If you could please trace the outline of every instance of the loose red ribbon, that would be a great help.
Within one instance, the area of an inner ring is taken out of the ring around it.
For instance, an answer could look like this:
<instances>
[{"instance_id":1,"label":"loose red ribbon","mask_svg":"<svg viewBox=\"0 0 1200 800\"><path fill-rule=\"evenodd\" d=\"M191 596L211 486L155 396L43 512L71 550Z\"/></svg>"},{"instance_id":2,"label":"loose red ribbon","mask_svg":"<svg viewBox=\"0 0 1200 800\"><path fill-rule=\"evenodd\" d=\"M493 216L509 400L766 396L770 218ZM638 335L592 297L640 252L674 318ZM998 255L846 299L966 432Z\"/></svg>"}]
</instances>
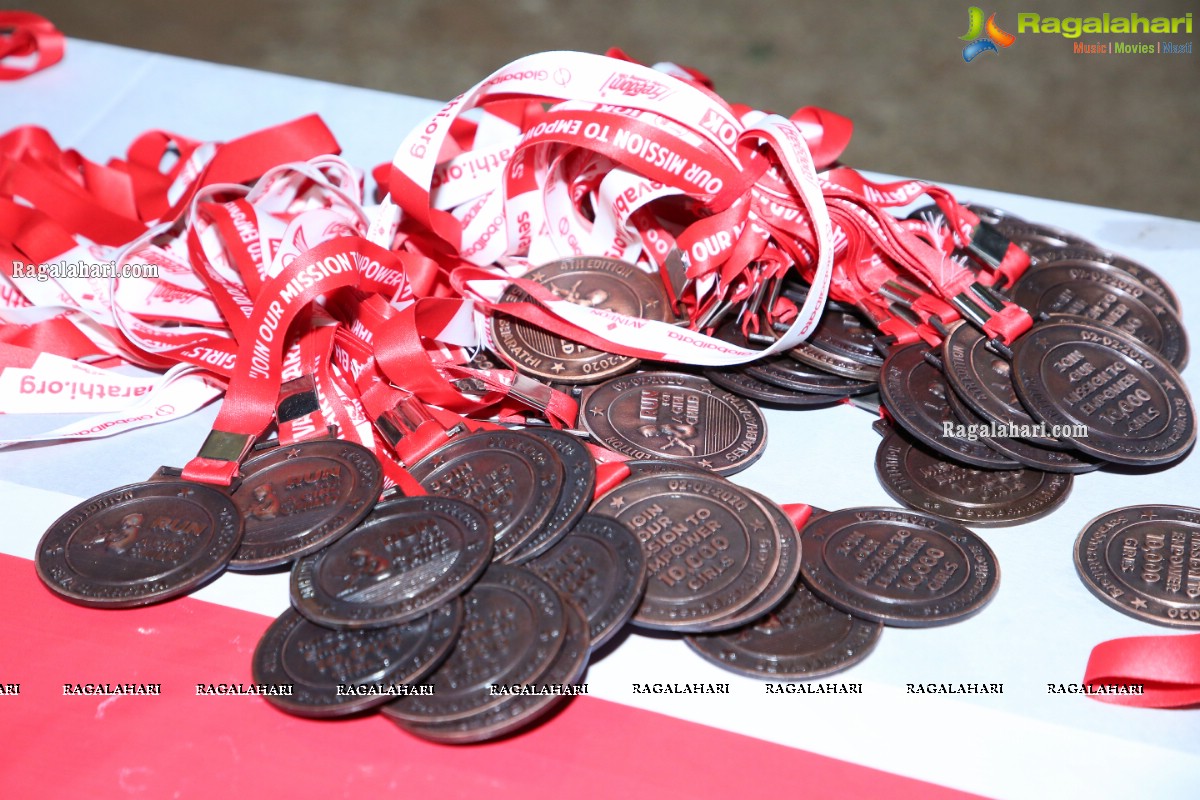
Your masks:
<instances>
[{"instance_id":1,"label":"loose red ribbon","mask_svg":"<svg viewBox=\"0 0 1200 800\"><path fill-rule=\"evenodd\" d=\"M1093 689L1104 686L1143 686L1142 694L1098 692L1087 695L1094 699L1113 704L1150 708L1180 708L1200 705L1200 634L1179 636L1150 636L1116 639L1101 643L1092 650L1084 676L1084 683Z\"/></svg>"},{"instance_id":2,"label":"loose red ribbon","mask_svg":"<svg viewBox=\"0 0 1200 800\"><path fill-rule=\"evenodd\" d=\"M51 66L61 60L64 52L65 37L50 21L36 14L20 11L1 11L0 16L0 80L15 80Z\"/></svg>"}]
</instances>

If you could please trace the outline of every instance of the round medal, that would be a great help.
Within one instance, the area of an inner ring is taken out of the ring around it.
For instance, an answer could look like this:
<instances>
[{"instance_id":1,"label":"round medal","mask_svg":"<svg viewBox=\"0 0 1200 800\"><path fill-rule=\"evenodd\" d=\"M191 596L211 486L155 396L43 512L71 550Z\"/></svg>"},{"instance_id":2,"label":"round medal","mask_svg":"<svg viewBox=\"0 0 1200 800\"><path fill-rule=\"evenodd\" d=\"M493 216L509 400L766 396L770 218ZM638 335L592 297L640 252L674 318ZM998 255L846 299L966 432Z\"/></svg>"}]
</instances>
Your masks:
<instances>
[{"instance_id":1,"label":"round medal","mask_svg":"<svg viewBox=\"0 0 1200 800\"><path fill-rule=\"evenodd\" d=\"M504 696L492 693L493 685L531 684L548 669L562 649L567 625L567 612L560 594L543 579L525 568L493 564L464 597L466 613L462 633L447 659L425 682L433 687L433 694L405 697L383 707L383 712L398 723L439 724L470 717L503 703ZM586 622L581 631L586 652Z\"/></svg>"},{"instance_id":2,"label":"round medal","mask_svg":"<svg viewBox=\"0 0 1200 800\"><path fill-rule=\"evenodd\" d=\"M1188 360L1188 341L1181 320L1172 308L1125 272L1101 263L1064 262L1040 266L1027 272L1011 289L1012 300L1032 313L1063 314L1129 335L1160 354L1177 369L1182 369Z\"/></svg>"},{"instance_id":3,"label":"round medal","mask_svg":"<svg viewBox=\"0 0 1200 800\"><path fill-rule=\"evenodd\" d=\"M841 402L844 398L837 395L815 393L790 389L762 381L748 373L743 366L720 369L704 369L701 374L713 384L730 392L762 404L790 408L799 408L825 406Z\"/></svg>"},{"instance_id":4,"label":"round medal","mask_svg":"<svg viewBox=\"0 0 1200 800\"><path fill-rule=\"evenodd\" d=\"M981 431L979 439L993 449L1025 466L1044 471L1080 474L1095 471L1102 467L1104 462L1084 455L1075 449L1052 449L1038 446L1022 439L1002 436L993 436L983 432L993 429L993 423L981 417L963 402L954 391L946 395L950 406L956 418L963 424Z\"/></svg>"},{"instance_id":5,"label":"round medal","mask_svg":"<svg viewBox=\"0 0 1200 800\"><path fill-rule=\"evenodd\" d=\"M557 507L564 482L565 472L563 463L552 446L544 439L523 431L492 430L478 432L453 439L409 468L410 473L432 495L454 498L475 506L487 519L495 540L493 558L499 560L508 557L541 531Z\"/></svg>"},{"instance_id":6,"label":"round medal","mask_svg":"<svg viewBox=\"0 0 1200 800\"><path fill-rule=\"evenodd\" d=\"M528 428L527 432L544 440L556 451L564 466L564 483L557 502L549 517L538 532L534 533L520 548L506 559L506 563L523 563L547 551L568 534L584 515L594 498L596 471L595 461L587 447L580 438L568 432L549 428Z\"/></svg>"},{"instance_id":7,"label":"round medal","mask_svg":"<svg viewBox=\"0 0 1200 800\"><path fill-rule=\"evenodd\" d=\"M746 374L768 383L794 391L832 395L838 398L869 393L878 390L878 370L867 373L867 379L845 376L844 372L836 374L812 367L788 356L777 356L764 358L746 365L744 369Z\"/></svg>"},{"instance_id":8,"label":"round medal","mask_svg":"<svg viewBox=\"0 0 1200 800\"><path fill-rule=\"evenodd\" d=\"M1137 341L1118 332L1079 322L1058 320L1036 325L1013 344L1014 387L1026 408L1039 420L1058 427L1059 436L1086 454L1117 463L1143 466L1167 463L1183 456L1190 449L1196 437L1195 416L1190 397L1178 373L1157 354Z\"/></svg>"},{"instance_id":9,"label":"round medal","mask_svg":"<svg viewBox=\"0 0 1200 800\"><path fill-rule=\"evenodd\" d=\"M990 350L987 346L988 340L981 331L966 323L960 322L954 326L943 342L941 352L945 376L955 396L987 420L1001 425L1022 427L1027 430L1036 429L1035 421L1020 403L1013 386L1011 365L1008 360ZM1069 446L1053 437L1030 435L1026 440L1045 447L1064 449Z\"/></svg>"},{"instance_id":10,"label":"round medal","mask_svg":"<svg viewBox=\"0 0 1200 800\"><path fill-rule=\"evenodd\" d=\"M1056 227L1022 219L1008 214L994 218L993 226L1008 239L1027 250L1039 247L1052 246L1095 247L1091 242L1072 233Z\"/></svg>"},{"instance_id":11,"label":"round medal","mask_svg":"<svg viewBox=\"0 0 1200 800\"><path fill-rule=\"evenodd\" d=\"M290 586L293 607L317 624L338 628L371 628L395 625L412 620L465 591L488 565L493 545L486 519L473 507L455 499L432 496L398 498L382 503L358 527L322 551L299 560L292 571Z\"/></svg>"},{"instance_id":12,"label":"round medal","mask_svg":"<svg viewBox=\"0 0 1200 800\"><path fill-rule=\"evenodd\" d=\"M232 496L244 520L245 530L241 545L229 565L230 569L256 569L281 565L320 549L349 531L370 512L379 496L383 478L381 466L372 451L355 443L323 438L275 448L241 466L242 481Z\"/></svg>"},{"instance_id":13,"label":"round medal","mask_svg":"<svg viewBox=\"0 0 1200 800\"><path fill-rule=\"evenodd\" d=\"M179 480L145 482L112 489L79 504L52 523L38 544L35 560L38 575L51 590L68 600L86 606L120 608L140 606L186 594L222 572L239 545L243 530L242 518L230 496L210 486Z\"/></svg>"},{"instance_id":14,"label":"round medal","mask_svg":"<svg viewBox=\"0 0 1200 800\"><path fill-rule=\"evenodd\" d=\"M1099 264L1114 267L1128 274L1136 281L1144 286L1159 299L1171 306L1178 313L1180 309L1180 303L1177 296L1169 285L1155 272L1148 267L1125 257L1093 248L1067 246L1063 247L1047 247L1031 249L1030 256L1033 267L1038 268L1045 265L1062 264L1088 265Z\"/></svg>"},{"instance_id":15,"label":"round medal","mask_svg":"<svg viewBox=\"0 0 1200 800\"><path fill-rule=\"evenodd\" d=\"M955 463L911 442L898 431L892 430L880 443L876 456L876 471L882 485L889 494L904 505L976 526L1000 526L1017 524L1049 514L1065 501L1072 485L1072 475L1025 468L1005 470L983 470Z\"/></svg>"},{"instance_id":16,"label":"round medal","mask_svg":"<svg viewBox=\"0 0 1200 800\"><path fill-rule=\"evenodd\" d=\"M653 474L625 482L597 500L592 512L617 519L631 530L640 541L647 561L647 588L632 623L652 629L706 631L756 602L779 568L781 534L773 519L747 490L713 475L697 473L688 475Z\"/></svg>"},{"instance_id":17,"label":"round medal","mask_svg":"<svg viewBox=\"0 0 1200 800\"><path fill-rule=\"evenodd\" d=\"M882 632L882 624L861 619L834 607L815 596L803 582L797 582L782 603L768 615L737 629L718 634L693 634L684 638L690 648L705 659L725 669L754 678L791 679L813 679L842 671L856 664L871 653Z\"/></svg>"},{"instance_id":18,"label":"round medal","mask_svg":"<svg viewBox=\"0 0 1200 800\"><path fill-rule=\"evenodd\" d=\"M420 721L393 719L398 725L409 732L429 740L449 744L462 744L492 740L529 726L568 699L565 689L575 684L585 673L589 651L587 620L582 611L568 601L563 604L565 626L560 649L544 671L527 682L505 686L512 693L499 695L499 701L464 717L446 720Z\"/></svg>"},{"instance_id":19,"label":"round medal","mask_svg":"<svg viewBox=\"0 0 1200 800\"><path fill-rule=\"evenodd\" d=\"M792 358L820 369L853 378L876 381L883 358L875 348L876 333L871 324L855 309L835 303L828 303L816 328L807 340L788 352Z\"/></svg>"},{"instance_id":20,"label":"round medal","mask_svg":"<svg viewBox=\"0 0 1200 800\"><path fill-rule=\"evenodd\" d=\"M566 597L574 601L588 618L591 647L595 649L611 638L632 615L645 591L646 560L638 541L629 529L615 520L597 515L585 515L568 535L546 553L525 565L549 582Z\"/></svg>"},{"instance_id":21,"label":"round medal","mask_svg":"<svg viewBox=\"0 0 1200 800\"><path fill-rule=\"evenodd\" d=\"M895 350L883 364L880 387L881 397L888 411L898 424L922 443L962 463L989 469L1010 469L1019 466L1018 462L1004 456L982 443L955 436L947 431L947 423L952 428L957 422L946 398L952 390L947 386L945 376L925 359L926 347L920 343Z\"/></svg>"},{"instance_id":22,"label":"round medal","mask_svg":"<svg viewBox=\"0 0 1200 800\"><path fill-rule=\"evenodd\" d=\"M523 277L549 288L557 297L579 305L612 311L638 318L665 321L669 313L667 297L660 281L632 264L607 257L580 256L563 259L534 269ZM594 383L630 370L638 364L638 359L603 351L563 338L501 311L492 316L491 335L498 355L521 372L549 381L567 384ZM511 286L501 297L500 303L526 300L526 294Z\"/></svg>"},{"instance_id":23,"label":"round medal","mask_svg":"<svg viewBox=\"0 0 1200 800\"><path fill-rule=\"evenodd\" d=\"M1077 570L1086 587L1109 606L1140 620L1173 627L1200 628L1200 508L1164 505L1146 505L1114 509L1090 521L1076 540L1074 560Z\"/></svg>"},{"instance_id":24,"label":"round medal","mask_svg":"<svg viewBox=\"0 0 1200 800\"><path fill-rule=\"evenodd\" d=\"M285 611L268 629L257 646L253 661L254 680L260 684L291 685L291 695L267 695L268 701L287 712L305 717L326 718L356 713L393 700L407 686L423 679L446 657L462 626L463 603L456 598L427 614L402 625L366 630L338 630L316 625L292 609Z\"/></svg>"},{"instance_id":25,"label":"round medal","mask_svg":"<svg viewBox=\"0 0 1200 800\"><path fill-rule=\"evenodd\" d=\"M750 493L773 519L780 533L780 558L773 577L763 588L756 600L742 610L708 626L708 630L714 632L735 629L770 613L788 596L799 579L801 566L801 541L799 533L789 517L775 502L760 494Z\"/></svg>"},{"instance_id":26,"label":"round medal","mask_svg":"<svg viewBox=\"0 0 1200 800\"><path fill-rule=\"evenodd\" d=\"M959 621L979 612L995 593L999 579L998 564L990 548L974 533L960 525L926 513L882 508L853 508L836 511L810 521L802 533L802 575L813 592L828 602L857 616L899 627L929 627Z\"/></svg>"},{"instance_id":27,"label":"round medal","mask_svg":"<svg viewBox=\"0 0 1200 800\"><path fill-rule=\"evenodd\" d=\"M646 372L616 378L593 388L583 396L580 406L580 423L604 446L631 458L676 460L727 475L743 470L760 457L766 444L766 420L752 402L718 388L703 378L691 374L668 372Z\"/></svg>"}]
</instances>

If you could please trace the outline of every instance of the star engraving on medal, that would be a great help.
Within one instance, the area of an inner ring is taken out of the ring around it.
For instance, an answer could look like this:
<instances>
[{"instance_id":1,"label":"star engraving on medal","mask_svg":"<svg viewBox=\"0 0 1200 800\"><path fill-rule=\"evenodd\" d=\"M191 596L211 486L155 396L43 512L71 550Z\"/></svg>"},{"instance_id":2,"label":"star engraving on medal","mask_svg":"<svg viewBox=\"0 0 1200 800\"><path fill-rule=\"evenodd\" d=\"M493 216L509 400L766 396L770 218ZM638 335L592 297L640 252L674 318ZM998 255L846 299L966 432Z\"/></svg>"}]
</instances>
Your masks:
<instances>
[{"instance_id":1,"label":"star engraving on medal","mask_svg":"<svg viewBox=\"0 0 1200 800\"><path fill-rule=\"evenodd\" d=\"M1166 379L1161 382L1162 387L1168 391L1174 391L1178 389L1175 383L1169 379Z\"/></svg>"},{"instance_id":2,"label":"star engraving on medal","mask_svg":"<svg viewBox=\"0 0 1200 800\"><path fill-rule=\"evenodd\" d=\"M622 509L625 505L625 500L623 496L617 496L610 499L610 504L613 508L618 509Z\"/></svg>"},{"instance_id":3,"label":"star engraving on medal","mask_svg":"<svg viewBox=\"0 0 1200 800\"><path fill-rule=\"evenodd\" d=\"M285 459L290 460L299 457L302 453L301 449L297 447L292 447L287 453Z\"/></svg>"},{"instance_id":4,"label":"star engraving on medal","mask_svg":"<svg viewBox=\"0 0 1200 800\"><path fill-rule=\"evenodd\" d=\"M1033 340L1034 344L1039 347L1045 347L1048 343L1048 339L1044 334L1040 334L1035 336Z\"/></svg>"},{"instance_id":5,"label":"star engraving on medal","mask_svg":"<svg viewBox=\"0 0 1200 800\"><path fill-rule=\"evenodd\" d=\"M1131 602L1131 604L1134 608L1143 609L1147 607L1147 604L1145 600L1141 598L1134 598Z\"/></svg>"},{"instance_id":6,"label":"star engraving on medal","mask_svg":"<svg viewBox=\"0 0 1200 800\"><path fill-rule=\"evenodd\" d=\"M195 490L189 487L180 490L177 494L177 496L185 498L195 496Z\"/></svg>"},{"instance_id":7,"label":"star engraving on medal","mask_svg":"<svg viewBox=\"0 0 1200 800\"><path fill-rule=\"evenodd\" d=\"M707 459L703 459L698 463L706 469L712 469L712 462Z\"/></svg>"},{"instance_id":8,"label":"star engraving on medal","mask_svg":"<svg viewBox=\"0 0 1200 800\"><path fill-rule=\"evenodd\" d=\"M559 373L566 369L565 365L561 362L555 362L551 368L554 372Z\"/></svg>"},{"instance_id":9,"label":"star engraving on medal","mask_svg":"<svg viewBox=\"0 0 1200 800\"><path fill-rule=\"evenodd\" d=\"M588 409L590 413L596 416L601 416L605 413L601 407L594 406Z\"/></svg>"}]
</instances>

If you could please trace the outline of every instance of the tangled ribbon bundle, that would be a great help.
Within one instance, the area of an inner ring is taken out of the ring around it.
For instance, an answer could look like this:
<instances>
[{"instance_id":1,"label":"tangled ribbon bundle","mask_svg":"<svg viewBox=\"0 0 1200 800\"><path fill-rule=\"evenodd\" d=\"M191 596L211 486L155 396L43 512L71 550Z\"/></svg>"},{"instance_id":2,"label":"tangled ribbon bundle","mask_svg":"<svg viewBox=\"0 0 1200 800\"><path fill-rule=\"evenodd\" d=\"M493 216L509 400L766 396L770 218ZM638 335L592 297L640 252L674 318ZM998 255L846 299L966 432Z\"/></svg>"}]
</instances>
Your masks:
<instances>
[{"instance_id":1,"label":"tangled ribbon bundle","mask_svg":"<svg viewBox=\"0 0 1200 800\"><path fill-rule=\"evenodd\" d=\"M359 280L306 315L313 327L335 326L323 365L340 378L348 406L361 411L360 391L346 391L366 370L431 405L473 415L512 397L512 379L488 375L495 390L479 399L452 386L482 340L482 319L509 285L518 285L531 300L505 308L561 335L619 353L664 361L716 365L739 363L792 347L816 328L827 295L868 308L875 323L900 341L937 338L930 317L945 323L958 316L950 301L991 276L948 255L969 241L978 219L943 190L914 181L879 186L843 166L829 171L849 141L851 122L827 110L804 107L788 118L726 103L699 72L670 64L646 67L615 51L607 56L565 52L531 55L503 67L405 135L392 162L374 170L384 196L377 207L365 204L362 175L338 157L335 138L318 118L311 116L223 143L201 143L175 133L151 130L132 143L124 157L102 165L59 147L45 130L20 128L3 137L3 245L16 268L1 282L7 367L31 370L35 352L96 365L111 359L227 380L259 288L297 257L328 242L335 259L350 260ZM638 321L563 300L521 276L537 264L580 253L621 258L661 277L677 316L675 323ZM916 230L880 210L926 193L942 206L953 230ZM749 351L707 335L732 312L746 331L787 329L766 351ZM898 314L879 286L900 280L911 288L917 318ZM789 274L812 285L800 309L778 291ZM1023 327L1002 312L989 332L1011 340ZM106 420L105 434L130 427L130 420ZM109 267L104 271L50 269L70 264Z\"/></svg>"}]
</instances>

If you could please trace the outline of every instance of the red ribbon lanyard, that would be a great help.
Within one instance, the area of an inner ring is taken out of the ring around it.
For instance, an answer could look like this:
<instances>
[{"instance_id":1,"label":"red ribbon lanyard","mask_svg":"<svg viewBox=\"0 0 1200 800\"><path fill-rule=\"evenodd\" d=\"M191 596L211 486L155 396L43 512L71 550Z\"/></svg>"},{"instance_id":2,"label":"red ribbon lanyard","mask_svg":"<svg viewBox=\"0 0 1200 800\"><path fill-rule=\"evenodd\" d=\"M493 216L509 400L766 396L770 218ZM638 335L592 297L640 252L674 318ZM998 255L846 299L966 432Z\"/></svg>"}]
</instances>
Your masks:
<instances>
[{"instance_id":1,"label":"red ribbon lanyard","mask_svg":"<svg viewBox=\"0 0 1200 800\"><path fill-rule=\"evenodd\" d=\"M936 245L943 245L943 251L947 253L956 248L962 248L985 270L979 279L986 285L1004 285L1015 281L1031 265L1028 254L990 225L984 222L972 211L958 202L950 192L941 187L921 181L904 181L882 184L869 181L854 169L840 167L829 171L822 176L827 185L849 191L866 201L882 208L893 208L908 205L919 196L928 196L938 205L945 217L949 229L938 232Z\"/></svg>"},{"instance_id":2,"label":"red ribbon lanyard","mask_svg":"<svg viewBox=\"0 0 1200 800\"><path fill-rule=\"evenodd\" d=\"M849 224L856 225L862 234L870 239L879 252L929 291L912 299L913 310L925 310L927 317L938 316L942 323L949 322L938 311L945 306L941 303L931 304L929 299L948 302L959 315L985 332L988 336L1009 344L1032 326L1032 318L1025 310L994 292L977 280L974 272L963 266L904 227L891 215L846 191L826 192L830 205L839 207L848 212L844 218Z\"/></svg>"},{"instance_id":3,"label":"red ribbon lanyard","mask_svg":"<svg viewBox=\"0 0 1200 800\"><path fill-rule=\"evenodd\" d=\"M239 343L237 360L225 399L213 429L198 455L187 464L182 474L185 479L228 486L236 475L240 462L273 418L281 381L283 351L288 329L295 316L318 296L340 288L358 285L358 274L352 258L356 238L340 237L317 246L295 259L277 275L266 282L246 326L252 334Z\"/></svg>"}]
</instances>

